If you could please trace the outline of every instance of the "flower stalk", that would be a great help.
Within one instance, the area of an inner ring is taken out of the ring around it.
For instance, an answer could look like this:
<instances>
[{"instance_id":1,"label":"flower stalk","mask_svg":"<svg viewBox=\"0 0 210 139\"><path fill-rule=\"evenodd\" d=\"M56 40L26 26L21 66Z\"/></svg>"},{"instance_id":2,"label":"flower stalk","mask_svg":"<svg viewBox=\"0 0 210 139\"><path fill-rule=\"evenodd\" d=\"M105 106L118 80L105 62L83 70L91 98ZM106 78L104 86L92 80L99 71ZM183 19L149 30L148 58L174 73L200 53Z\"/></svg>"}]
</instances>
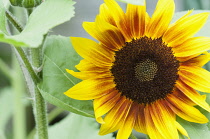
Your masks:
<instances>
[{"instance_id":1,"label":"flower stalk","mask_svg":"<svg viewBox=\"0 0 210 139\"><path fill-rule=\"evenodd\" d=\"M34 108L34 114L36 123L36 127L38 134L39 139L48 139L47 122L47 118L46 103L37 87L38 84L40 80L40 78L37 73L36 73L32 67L31 63L30 63L28 58L21 47L14 47L14 48L21 58L21 59L25 65L25 66L33 81L34 89L34 100L33 104ZM32 53L32 61L33 67L37 67L36 68L40 67L41 63L40 62L40 48L35 48L37 49L31 49ZM23 28L22 27L15 17L8 11L6 11L6 16L13 26L20 32L22 32ZM26 75L27 75L27 73L23 73Z\"/></svg>"}]
</instances>

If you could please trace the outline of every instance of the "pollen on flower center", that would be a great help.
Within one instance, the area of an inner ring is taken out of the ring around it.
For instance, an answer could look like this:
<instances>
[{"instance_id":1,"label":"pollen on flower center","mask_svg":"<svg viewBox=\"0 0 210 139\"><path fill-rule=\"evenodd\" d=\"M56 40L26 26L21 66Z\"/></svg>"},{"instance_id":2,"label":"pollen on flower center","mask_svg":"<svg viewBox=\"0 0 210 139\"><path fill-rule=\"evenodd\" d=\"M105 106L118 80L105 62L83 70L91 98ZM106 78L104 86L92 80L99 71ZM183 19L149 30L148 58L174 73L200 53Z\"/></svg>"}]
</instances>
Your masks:
<instances>
[{"instance_id":1,"label":"pollen on flower center","mask_svg":"<svg viewBox=\"0 0 210 139\"><path fill-rule=\"evenodd\" d=\"M135 67L135 77L139 79L141 82L153 80L154 76L156 75L157 69L158 69L156 64L149 59L145 59L147 60L137 63L137 65Z\"/></svg>"},{"instance_id":2,"label":"pollen on flower center","mask_svg":"<svg viewBox=\"0 0 210 139\"><path fill-rule=\"evenodd\" d=\"M145 36L139 39L132 40L131 42L126 42L124 46L119 50L115 52L115 60L111 69L111 72L114 78L114 81L116 85L116 88L121 94L134 101L141 104L148 104L153 102L157 100L165 98L168 94L172 93L175 83L178 78L178 74L179 62L174 55L172 51L172 48L163 43L161 38L153 39L149 38Z\"/></svg>"}]
</instances>

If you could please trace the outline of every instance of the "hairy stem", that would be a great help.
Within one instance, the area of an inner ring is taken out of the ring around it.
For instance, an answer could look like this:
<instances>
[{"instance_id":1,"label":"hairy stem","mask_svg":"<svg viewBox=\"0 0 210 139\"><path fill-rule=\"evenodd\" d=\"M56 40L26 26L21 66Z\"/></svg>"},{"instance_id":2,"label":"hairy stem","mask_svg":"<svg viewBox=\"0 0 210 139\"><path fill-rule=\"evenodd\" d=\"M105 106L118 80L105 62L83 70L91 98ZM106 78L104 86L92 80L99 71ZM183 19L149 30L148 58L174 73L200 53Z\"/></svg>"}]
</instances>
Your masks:
<instances>
[{"instance_id":1,"label":"hairy stem","mask_svg":"<svg viewBox=\"0 0 210 139\"><path fill-rule=\"evenodd\" d=\"M34 83L37 84L38 83L40 79L35 72L32 67L31 64L28 59L24 51L21 47L14 47L14 48L18 53L20 56L22 60L30 75Z\"/></svg>"},{"instance_id":2,"label":"hairy stem","mask_svg":"<svg viewBox=\"0 0 210 139\"><path fill-rule=\"evenodd\" d=\"M22 32L23 28L21 24L19 22L13 14L12 16L12 13L7 10L6 12L6 16L9 20L12 25L20 32Z\"/></svg>"},{"instance_id":3,"label":"hairy stem","mask_svg":"<svg viewBox=\"0 0 210 139\"><path fill-rule=\"evenodd\" d=\"M36 128L38 132L38 135L39 139L48 139L47 123L47 119L46 114L47 113L46 109L46 105L45 101L42 96L37 87L35 87L35 100L34 107L35 105L35 110L34 114L35 112L36 124Z\"/></svg>"},{"instance_id":4,"label":"hairy stem","mask_svg":"<svg viewBox=\"0 0 210 139\"><path fill-rule=\"evenodd\" d=\"M33 107L34 105L34 113L36 122L36 126L38 133L38 135L39 139L48 139L47 122L46 114L47 115L46 109L46 105L45 101L39 91L37 87L38 84L40 80L39 76L36 74L32 67L31 63L30 63L28 58L21 47L14 47L16 51L17 51L26 67L26 68L32 79L34 83L33 82L34 88L34 98L35 96ZM15 28L20 32L22 32L23 28L22 27L15 17L8 11L6 11L6 15L8 19ZM36 61L38 61L40 57L38 51L39 53L40 48L36 48L36 50L34 49L35 50L32 58L32 62L34 67L39 67L40 65L40 63ZM24 74L26 74L25 72Z\"/></svg>"},{"instance_id":5,"label":"hairy stem","mask_svg":"<svg viewBox=\"0 0 210 139\"><path fill-rule=\"evenodd\" d=\"M58 107L54 108L48 115L48 123L49 123L54 120L57 116L63 112L64 112L64 110ZM36 131L35 130L34 128L29 134L27 138L28 139L33 139Z\"/></svg>"}]
</instances>

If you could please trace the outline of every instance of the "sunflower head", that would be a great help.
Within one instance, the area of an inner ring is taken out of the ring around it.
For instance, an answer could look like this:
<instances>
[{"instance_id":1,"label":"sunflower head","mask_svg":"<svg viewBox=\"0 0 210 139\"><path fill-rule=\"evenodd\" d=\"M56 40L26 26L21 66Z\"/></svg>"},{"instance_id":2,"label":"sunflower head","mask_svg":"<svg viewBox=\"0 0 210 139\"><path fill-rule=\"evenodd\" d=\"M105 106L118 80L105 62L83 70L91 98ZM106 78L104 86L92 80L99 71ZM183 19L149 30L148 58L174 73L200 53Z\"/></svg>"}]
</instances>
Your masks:
<instances>
[{"instance_id":1,"label":"sunflower head","mask_svg":"<svg viewBox=\"0 0 210 139\"><path fill-rule=\"evenodd\" d=\"M75 72L71 70L67 70L71 75L84 80L65 92L65 95L78 100L89 100L93 99L95 115L97 121L102 124L100 130L99 134L104 135L118 130L117 139L128 139L132 129L149 135L151 139L179 139L179 132L188 137L188 135L184 128L176 121L176 117L178 116L188 121L198 123L205 123L209 120L197 109L193 106L197 105L210 112L209 106L205 100L205 96L200 95L197 91L210 93L210 73L201 67L209 61L210 54L206 51L210 49L210 38L206 37L193 37L196 32L203 26L208 17L209 13L205 13L190 15L192 11L188 12L174 23L170 25L171 20L174 14L175 5L173 0L159 0L153 15L150 17L146 11L146 4L142 5L136 5L128 4L125 13L114 0L104 0L104 3L100 7L100 12L97 16L95 22L84 22L83 27L91 36L100 42L96 42L88 39L75 37L71 37L72 44L77 52L84 58L76 67L80 72Z\"/></svg>"}]
</instances>

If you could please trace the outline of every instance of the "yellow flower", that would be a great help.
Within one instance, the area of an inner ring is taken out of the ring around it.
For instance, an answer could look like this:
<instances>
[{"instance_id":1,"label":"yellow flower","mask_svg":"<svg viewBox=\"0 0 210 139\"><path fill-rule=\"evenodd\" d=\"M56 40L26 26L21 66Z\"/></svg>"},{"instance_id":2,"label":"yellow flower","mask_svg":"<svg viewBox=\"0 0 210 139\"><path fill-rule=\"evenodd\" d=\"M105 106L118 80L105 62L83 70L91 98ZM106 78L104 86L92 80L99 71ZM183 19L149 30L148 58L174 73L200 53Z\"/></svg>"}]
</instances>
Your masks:
<instances>
[{"instance_id":1,"label":"yellow flower","mask_svg":"<svg viewBox=\"0 0 210 139\"><path fill-rule=\"evenodd\" d=\"M210 54L206 51L210 49L210 38L206 37L193 37L196 32L203 26L208 17L209 13L203 13L190 16L192 11L190 11L173 24L169 25L173 16L175 7L173 0L159 0L151 18L146 12L146 5L140 6L128 4L126 14L114 0L103 0L106 2L100 6L100 12L97 16L95 22L84 22L83 27L90 35L99 41L99 43L85 38L71 37L72 44L79 55L85 58L75 67L81 72L75 72L71 70L67 70L71 75L84 80L64 93L69 97L80 100L89 100L93 99L95 115L97 122L102 123L99 134L104 135L118 130L117 139L127 139L132 131L132 129L149 135L151 139L179 139L178 131L188 137L186 130L176 121L176 115L188 121L198 123L207 123L208 119L197 109L193 106L197 105L210 112L210 107L205 101L205 95L200 95L197 91L210 93L210 73L201 67L209 61Z\"/></svg>"}]
</instances>

